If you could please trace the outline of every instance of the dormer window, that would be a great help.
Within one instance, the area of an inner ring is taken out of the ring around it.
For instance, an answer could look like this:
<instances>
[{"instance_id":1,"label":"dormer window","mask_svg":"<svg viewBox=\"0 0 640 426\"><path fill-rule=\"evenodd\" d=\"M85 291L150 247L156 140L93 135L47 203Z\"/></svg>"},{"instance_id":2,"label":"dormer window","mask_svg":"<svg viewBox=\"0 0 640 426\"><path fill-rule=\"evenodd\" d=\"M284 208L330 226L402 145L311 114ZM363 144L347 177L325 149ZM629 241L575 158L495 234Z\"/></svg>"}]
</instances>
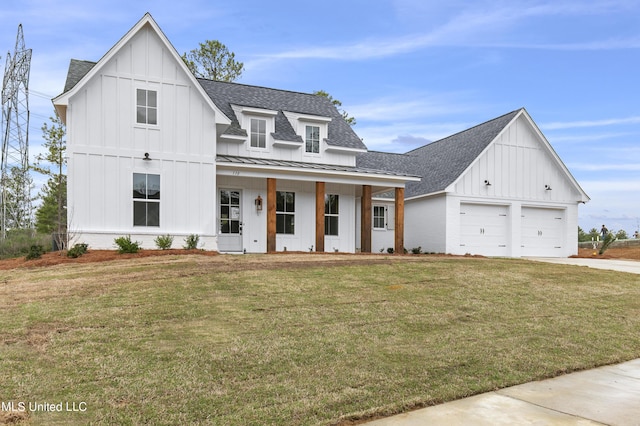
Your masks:
<instances>
[{"instance_id":1,"label":"dormer window","mask_svg":"<svg viewBox=\"0 0 640 426\"><path fill-rule=\"evenodd\" d=\"M266 148L266 119L260 119L252 118L250 122L250 141L251 147L260 148Z\"/></svg>"},{"instance_id":2,"label":"dormer window","mask_svg":"<svg viewBox=\"0 0 640 426\"><path fill-rule=\"evenodd\" d=\"M320 126L306 125L305 138L305 151L308 153L320 153Z\"/></svg>"}]
</instances>

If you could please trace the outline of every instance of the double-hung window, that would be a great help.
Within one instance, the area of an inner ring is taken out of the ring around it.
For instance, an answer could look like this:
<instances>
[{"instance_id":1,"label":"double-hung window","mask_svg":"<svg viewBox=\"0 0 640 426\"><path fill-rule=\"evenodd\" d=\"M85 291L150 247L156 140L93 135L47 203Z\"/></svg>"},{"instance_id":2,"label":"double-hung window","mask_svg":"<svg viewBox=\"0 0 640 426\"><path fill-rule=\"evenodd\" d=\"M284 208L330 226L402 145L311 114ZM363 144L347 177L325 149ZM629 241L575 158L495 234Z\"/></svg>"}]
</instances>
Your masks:
<instances>
[{"instance_id":1,"label":"double-hung window","mask_svg":"<svg viewBox=\"0 0 640 426\"><path fill-rule=\"evenodd\" d=\"M276 191L276 234L295 234L295 192Z\"/></svg>"},{"instance_id":2,"label":"double-hung window","mask_svg":"<svg viewBox=\"0 0 640 426\"><path fill-rule=\"evenodd\" d=\"M250 121L250 141L251 147L262 148L266 148L266 119L256 119L252 118Z\"/></svg>"},{"instance_id":3,"label":"double-hung window","mask_svg":"<svg viewBox=\"0 0 640 426\"><path fill-rule=\"evenodd\" d=\"M152 90L138 89L136 91L136 122L142 124L157 125L157 120L158 107L157 102L157 92Z\"/></svg>"},{"instance_id":4,"label":"double-hung window","mask_svg":"<svg viewBox=\"0 0 640 426\"><path fill-rule=\"evenodd\" d=\"M160 226L159 220L160 212L160 175L152 174L133 173L133 226Z\"/></svg>"},{"instance_id":5,"label":"double-hung window","mask_svg":"<svg viewBox=\"0 0 640 426\"><path fill-rule=\"evenodd\" d=\"M336 194L325 194L325 235L330 236L338 236L339 212L339 196Z\"/></svg>"},{"instance_id":6,"label":"double-hung window","mask_svg":"<svg viewBox=\"0 0 640 426\"><path fill-rule=\"evenodd\" d=\"M384 229L386 228L385 219L385 206L381 206L377 205L379 206L373 206L373 228L376 229Z\"/></svg>"},{"instance_id":7,"label":"double-hung window","mask_svg":"<svg viewBox=\"0 0 640 426\"><path fill-rule=\"evenodd\" d=\"M320 153L320 127L318 126L306 125L305 148L306 153Z\"/></svg>"}]
</instances>

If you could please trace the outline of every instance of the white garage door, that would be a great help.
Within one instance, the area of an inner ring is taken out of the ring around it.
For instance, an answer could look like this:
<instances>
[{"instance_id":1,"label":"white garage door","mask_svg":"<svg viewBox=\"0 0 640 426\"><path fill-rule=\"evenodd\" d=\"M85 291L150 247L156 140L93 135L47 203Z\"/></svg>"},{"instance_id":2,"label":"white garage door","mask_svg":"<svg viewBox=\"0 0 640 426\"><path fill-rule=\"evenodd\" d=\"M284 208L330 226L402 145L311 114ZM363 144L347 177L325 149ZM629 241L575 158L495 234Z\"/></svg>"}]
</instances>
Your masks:
<instances>
[{"instance_id":1,"label":"white garage door","mask_svg":"<svg viewBox=\"0 0 640 426\"><path fill-rule=\"evenodd\" d=\"M460 208L460 222L461 226L460 233L460 241L461 251L471 254L478 254L488 256L508 256L510 250L508 245L509 233L509 222L508 218L509 208L506 206L479 204L461 203Z\"/></svg>"},{"instance_id":2,"label":"white garage door","mask_svg":"<svg viewBox=\"0 0 640 426\"><path fill-rule=\"evenodd\" d=\"M554 209L527 207L522 207L522 256L532 256L555 257L562 256L563 250L562 244L564 240L565 211L560 209Z\"/></svg>"}]
</instances>

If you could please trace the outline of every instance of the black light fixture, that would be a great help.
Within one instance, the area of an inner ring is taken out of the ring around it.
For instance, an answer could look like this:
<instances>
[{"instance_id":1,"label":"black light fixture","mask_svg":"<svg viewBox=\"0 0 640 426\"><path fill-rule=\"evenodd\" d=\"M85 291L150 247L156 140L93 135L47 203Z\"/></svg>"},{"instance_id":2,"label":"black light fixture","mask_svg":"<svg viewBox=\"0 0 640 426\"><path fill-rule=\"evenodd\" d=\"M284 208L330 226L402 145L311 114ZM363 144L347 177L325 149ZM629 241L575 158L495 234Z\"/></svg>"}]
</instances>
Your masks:
<instances>
[{"instance_id":1,"label":"black light fixture","mask_svg":"<svg viewBox=\"0 0 640 426\"><path fill-rule=\"evenodd\" d=\"M149 161L153 160L149 157L149 153L147 151L145 154L144 152L144 156L143 160L145 161Z\"/></svg>"},{"instance_id":2,"label":"black light fixture","mask_svg":"<svg viewBox=\"0 0 640 426\"><path fill-rule=\"evenodd\" d=\"M545 185L545 190L549 190L548 191L552 190L551 186L549 185Z\"/></svg>"},{"instance_id":3,"label":"black light fixture","mask_svg":"<svg viewBox=\"0 0 640 426\"><path fill-rule=\"evenodd\" d=\"M491 186L491 184L489 180L484 180L484 184L487 186Z\"/></svg>"}]
</instances>

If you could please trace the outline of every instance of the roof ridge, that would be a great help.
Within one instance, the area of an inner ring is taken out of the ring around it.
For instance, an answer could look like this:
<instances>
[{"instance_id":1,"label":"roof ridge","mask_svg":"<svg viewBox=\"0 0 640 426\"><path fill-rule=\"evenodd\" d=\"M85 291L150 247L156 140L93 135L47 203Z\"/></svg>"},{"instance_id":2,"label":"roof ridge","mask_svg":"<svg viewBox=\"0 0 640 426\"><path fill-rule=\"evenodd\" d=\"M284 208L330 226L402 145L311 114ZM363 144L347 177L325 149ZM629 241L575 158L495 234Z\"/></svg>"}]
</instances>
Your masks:
<instances>
[{"instance_id":1,"label":"roof ridge","mask_svg":"<svg viewBox=\"0 0 640 426\"><path fill-rule=\"evenodd\" d=\"M295 94L318 97L322 97L321 96L311 93L297 91L285 89L280 89L274 88L258 85L247 84L245 83L231 82L216 80L200 77L196 77L197 80L202 80L208 82L219 84L224 84L242 86L253 88L263 89L272 91L281 92L285 92Z\"/></svg>"},{"instance_id":2,"label":"roof ridge","mask_svg":"<svg viewBox=\"0 0 640 426\"><path fill-rule=\"evenodd\" d=\"M409 153L388 152L384 151L372 150L367 150L367 153L376 153L388 155L389 154L394 155L405 156Z\"/></svg>"},{"instance_id":3,"label":"roof ridge","mask_svg":"<svg viewBox=\"0 0 640 426\"><path fill-rule=\"evenodd\" d=\"M511 114L518 113L526 108L522 107L521 108L511 111L500 116L486 121L466 129L460 131L453 134L432 142L426 144L409 151L405 153L408 154L421 149L427 146L430 146L437 143L445 141L455 136L468 132L472 130L503 118Z\"/></svg>"}]
</instances>

